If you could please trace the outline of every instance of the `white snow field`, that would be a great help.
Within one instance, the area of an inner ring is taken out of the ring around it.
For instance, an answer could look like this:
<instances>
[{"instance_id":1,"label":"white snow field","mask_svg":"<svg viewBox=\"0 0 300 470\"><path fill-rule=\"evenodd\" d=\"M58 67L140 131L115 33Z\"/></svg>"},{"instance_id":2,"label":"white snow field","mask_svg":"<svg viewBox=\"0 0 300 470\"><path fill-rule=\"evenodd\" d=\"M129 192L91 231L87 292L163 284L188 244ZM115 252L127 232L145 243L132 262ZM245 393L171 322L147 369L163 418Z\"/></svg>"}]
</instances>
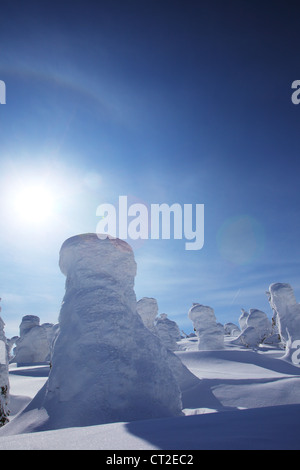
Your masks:
<instances>
[{"instance_id":1,"label":"white snow field","mask_svg":"<svg viewBox=\"0 0 300 470\"><path fill-rule=\"evenodd\" d=\"M224 449L300 449L299 423L300 413L300 368L282 359L284 351L271 347L261 346L256 352L240 346L231 346L232 337L226 337L225 348L221 350L198 351L198 338L185 338L178 343L181 349L175 353L194 375L198 376L199 382L186 389L182 394L183 409L186 416L125 422L34 432L32 431L47 419L46 409L34 409L22 415L22 411L46 381L49 371L47 366L23 367L10 366L11 415L10 422L0 429L0 450L7 450L75 450L142 450L161 449L165 450Z\"/></svg>"}]
</instances>

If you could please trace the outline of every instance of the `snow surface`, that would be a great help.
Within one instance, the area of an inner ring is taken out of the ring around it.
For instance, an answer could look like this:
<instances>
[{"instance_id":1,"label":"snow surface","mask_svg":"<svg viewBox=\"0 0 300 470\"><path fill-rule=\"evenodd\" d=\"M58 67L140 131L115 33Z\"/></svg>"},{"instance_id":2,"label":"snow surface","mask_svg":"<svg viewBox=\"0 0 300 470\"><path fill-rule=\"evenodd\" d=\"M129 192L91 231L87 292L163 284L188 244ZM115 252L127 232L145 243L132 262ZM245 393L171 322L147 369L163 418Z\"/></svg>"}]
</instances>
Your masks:
<instances>
[{"instance_id":1,"label":"snow surface","mask_svg":"<svg viewBox=\"0 0 300 470\"><path fill-rule=\"evenodd\" d=\"M48 418L45 409L34 409L21 420L16 418L29 401L46 381L49 369L39 366L18 368L10 364L10 379L11 395L14 411L11 421L0 430L0 449L29 449L61 449L148 450L162 449L166 450L203 449L300 449L299 427L300 407L300 368L282 359L284 351L273 347L261 346L256 352L233 344L231 338L226 338L224 350L198 351L198 338L183 338L179 343L181 350L175 353L192 373L198 377L199 382L191 384L182 394L182 399L185 416L181 417L123 422L81 427L76 427L39 432L31 432L39 424Z\"/></svg>"}]
</instances>

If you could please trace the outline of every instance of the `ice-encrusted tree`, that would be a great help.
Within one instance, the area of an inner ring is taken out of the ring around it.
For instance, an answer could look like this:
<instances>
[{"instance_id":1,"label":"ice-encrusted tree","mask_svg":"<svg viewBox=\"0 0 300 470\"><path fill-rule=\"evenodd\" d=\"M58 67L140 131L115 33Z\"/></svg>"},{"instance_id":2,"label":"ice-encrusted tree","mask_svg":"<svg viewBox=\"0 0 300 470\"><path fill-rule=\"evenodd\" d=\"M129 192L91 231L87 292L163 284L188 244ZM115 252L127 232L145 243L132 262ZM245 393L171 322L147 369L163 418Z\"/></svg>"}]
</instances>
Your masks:
<instances>
[{"instance_id":1,"label":"ice-encrusted tree","mask_svg":"<svg viewBox=\"0 0 300 470\"><path fill-rule=\"evenodd\" d=\"M179 328L176 322L168 318L167 314L163 313L162 312L156 321L155 326L155 330L157 335L166 348L172 351L175 351L179 349L177 342L181 339L181 336Z\"/></svg>"},{"instance_id":2,"label":"ice-encrusted tree","mask_svg":"<svg viewBox=\"0 0 300 470\"><path fill-rule=\"evenodd\" d=\"M224 348L224 327L217 323L214 311L211 307L202 305L195 302L188 312L189 319L193 322L194 328L198 337L198 350L216 350Z\"/></svg>"},{"instance_id":3,"label":"ice-encrusted tree","mask_svg":"<svg viewBox=\"0 0 300 470\"><path fill-rule=\"evenodd\" d=\"M235 324L231 322L224 324L224 331L225 335L230 336L238 336L240 333L240 328Z\"/></svg>"},{"instance_id":4,"label":"ice-encrusted tree","mask_svg":"<svg viewBox=\"0 0 300 470\"><path fill-rule=\"evenodd\" d=\"M9 411L8 407L9 401L9 381L8 360L8 356L6 342L6 338L4 332L4 328L5 324L0 316L0 426L5 425L8 421ZM0 313L1 311L1 305L0 307Z\"/></svg>"},{"instance_id":5,"label":"ice-encrusted tree","mask_svg":"<svg viewBox=\"0 0 300 470\"><path fill-rule=\"evenodd\" d=\"M41 406L47 411L49 418L43 427L47 429L55 429L64 427L93 425L111 422L174 416L181 415L182 406L180 389L177 380L170 367L169 353L157 337L146 328L136 310L136 298L134 290L134 281L136 273L136 264L131 247L123 240L109 238L101 239L95 234L85 234L72 237L64 242L60 251L59 266L66 278L66 290L59 318L59 332L53 349L52 366L48 381L24 412Z\"/></svg>"},{"instance_id":6,"label":"ice-encrusted tree","mask_svg":"<svg viewBox=\"0 0 300 470\"><path fill-rule=\"evenodd\" d=\"M284 358L293 363L293 354L296 353L300 344L300 305L296 300L293 289L289 283L274 283L270 285L268 293L270 305L273 311L273 318L282 342L286 350Z\"/></svg>"},{"instance_id":7,"label":"ice-encrusted tree","mask_svg":"<svg viewBox=\"0 0 300 470\"><path fill-rule=\"evenodd\" d=\"M231 343L236 344L240 344L248 348L256 348L262 343L272 334L272 326L270 321L265 313L258 309L250 309L249 314L245 315L245 323L241 323L243 325L241 334Z\"/></svg>"},{"instance_id":8,"label":"ice-encrusted tree","mask_svg":"<svg viewBox=\"0 0 300 470\"><path fill-rule=\"evenodd\" d=\"M45 323L40 326L40 317L33 315L27 315L22 318L20 326L20 335L16 342L14 361L20 366L25 364L44 363L50 361L50 352L52 340L54 333L54 325L50 323Z\"/></svg>"},{"instance_id":9,"label":"ice-encrusted tree","mask_svg":"<svg viewBox=\"0 0 300 470\"><path fill-rule=\"evenodd\" d=\"M241 331L243 331L247 326L247 319L249 315L249 313L242 308L241 311L242 312L239 318L239 323Z\"/></svg>"},{"instance_id":10,"label":"ice-encrusted tree","mask_svg":"<svg viewBox=\"0 0 300 470\"><path fill-rule=\"evenodd\" d=\"M151 332L155 333L155 327L154 323L158 313L158 306L156 298L144 297L137 302L137 311L140 316L141 317L144 324Z\"/></svg>"}]
</instances>

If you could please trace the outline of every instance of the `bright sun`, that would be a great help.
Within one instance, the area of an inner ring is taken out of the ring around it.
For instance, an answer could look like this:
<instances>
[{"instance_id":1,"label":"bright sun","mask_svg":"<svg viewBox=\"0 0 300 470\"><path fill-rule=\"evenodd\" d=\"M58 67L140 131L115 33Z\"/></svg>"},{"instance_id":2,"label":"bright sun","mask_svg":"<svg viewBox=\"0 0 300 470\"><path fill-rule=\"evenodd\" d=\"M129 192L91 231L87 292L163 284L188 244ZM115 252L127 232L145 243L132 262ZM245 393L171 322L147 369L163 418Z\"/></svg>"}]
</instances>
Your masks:
<instances>
[{"instance_id":1,"label":"bright sun","mask_svg":"<svg viewBox=\"0 0 300 470\"><path fill-rule=\"evenodd\" d=\"M55 198L52 190L48 187L38 184L32 184L34 185L23 186L16 191L14 199L14 207L18 217L27 222L38 224L43 223L51 217L54 213Z\"/></svg>"}]
</instances>

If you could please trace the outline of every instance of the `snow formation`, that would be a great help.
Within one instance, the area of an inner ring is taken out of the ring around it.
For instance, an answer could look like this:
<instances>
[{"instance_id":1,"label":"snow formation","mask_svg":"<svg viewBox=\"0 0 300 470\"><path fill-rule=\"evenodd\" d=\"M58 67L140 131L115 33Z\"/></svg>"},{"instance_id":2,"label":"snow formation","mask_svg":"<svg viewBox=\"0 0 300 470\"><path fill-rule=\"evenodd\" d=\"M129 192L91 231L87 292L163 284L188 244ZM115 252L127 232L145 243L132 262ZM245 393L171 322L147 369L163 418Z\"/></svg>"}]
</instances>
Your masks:
<instances>
[{"instance_id":1,"label":"snow formation","mask_svg":"<svg viewBox=\"0 0 300 470\"><path fill-rule=\"evenodd\" d=\"M238 336L240 333L240 329L236 324L229 322L224 325L224 331L225 335L232 336Z\"/></svg>"},{"instance_id":2,"label":"snow formation","mask_svg":"<svg viewBox=\"0 0 300 470\"><path fill-rule=\"evenodd\" d=\"M168 350L175 351L179 349L177 341L180 341L181 337L180 331L178 326L176 322L169 319L166 314L162 313L156 321L155 326L155 330L157 335L160 339L163 344Z\"/></svg>"},{"instance_id":3,"label":"snow formation","mask_svg":"<svg viewBox=\"0 0 300 470\"><path fill-rule=\"evenodd\" d=\"M281 340L285 347L286 351L284 356L286 360L292 361L293 354L297 352L297 347L300 346L300 305L296 300L292 287L286 283L275 283L270 285L269 290L269 301L274 313L273 317L275 320Z\"/></svg>"},{"instance_id":4,"label":"snow formation","mask_svg":"<svg viewBox=\"0 0 300 470\"><path fill-rule=\"evenodd\" d=\"M155 333L155 327L154 323L158 313L158 305L156 299L152 298L144 297L137 302L137 311L138 313L141 317L144 324L148 329L154 333Z\"/></svg>"},{"instance_id":5,"label":"snow formation","mask_svg":"<svg viewBox=\"0 0 300 470\"><path fill-rule=\"evenodd\" d=\"M239 318L239 323L241 331L243 331L247 326L247 319L249 315L249 313L242 308L241 311L242 313Z\"/></svg>"},{"instance_id":6,"label":"snow formation","mask_svg":"<svg viewBox=\"0 0 300 470\"><path fill-rule=\"evenodd\" d=\"M0 316L0 427L8 422L9 409L8 411L9 397L9 379L8 358L8 354L7 350L6 339L4 331L4 326L5 326L4 322ZM1 306L0 311L1 313Z\"/></svg>"},{"instance_id":7,"label":"snow formation","mask_svg":"<svg viewBox=\"0 0 300 470\"><path fill-rule=\"evenodd\" d=\"M189 319L193 322L194 330L196 331L198 338L198 350L212 350L223 349L224 345L224 327L217 323L214 311L211 307L202 305L195 302L188 312Z\"/></svg>"},{"instance_id":8,"label":"snow formation","mask_svg":"<svg viewBox=\"0 0 300 470\"><path fill-rule=\"evenodd\" d=\"M136 264L132 250L126 242L113 238L99 239L96 234L85 234L72 237L65 241L61 248L59 264L61 270L66 276L66 290L59 318L59 333L54 346L50 375L44 386L24 412L43 407L47 412L48 418L42 429L54 429L66 427L83 426L120 421L128 421L181 415L182 404L179 386L168 364L168 353L158 338L145 327L136 309L136 298L134 290L134 280L136 273Z\"/></svg>"},{"instance_id":9,"label":"snow formation","mask_svg":"<svg viewBox=\"0 0 300 470\"><path fill-rule=\"evenodd\" d=\"M16 356L12 359L20 366L26 364L43 363L50 360L50 351L53 334L53 324L47 323L40 325L40 318L37 316L31 315L27 315L22 318L20 326L20 337L15 341L16 345L14 352Z\"/></svg>"},{"instance_id":10,"label":"snow formation","mask_svg":"<svg viewBox=\"0 0 300 470\"><path fill-rule=\"evenodd\" d=\"M272 326L269 320L267 315L263 312L257 309L250 309L248 315L247 313L246 319L242 332L236 340L236 343L240 344L248 348L256 348L268 338L272 333Z\"/></svg>"}]
</instances>

